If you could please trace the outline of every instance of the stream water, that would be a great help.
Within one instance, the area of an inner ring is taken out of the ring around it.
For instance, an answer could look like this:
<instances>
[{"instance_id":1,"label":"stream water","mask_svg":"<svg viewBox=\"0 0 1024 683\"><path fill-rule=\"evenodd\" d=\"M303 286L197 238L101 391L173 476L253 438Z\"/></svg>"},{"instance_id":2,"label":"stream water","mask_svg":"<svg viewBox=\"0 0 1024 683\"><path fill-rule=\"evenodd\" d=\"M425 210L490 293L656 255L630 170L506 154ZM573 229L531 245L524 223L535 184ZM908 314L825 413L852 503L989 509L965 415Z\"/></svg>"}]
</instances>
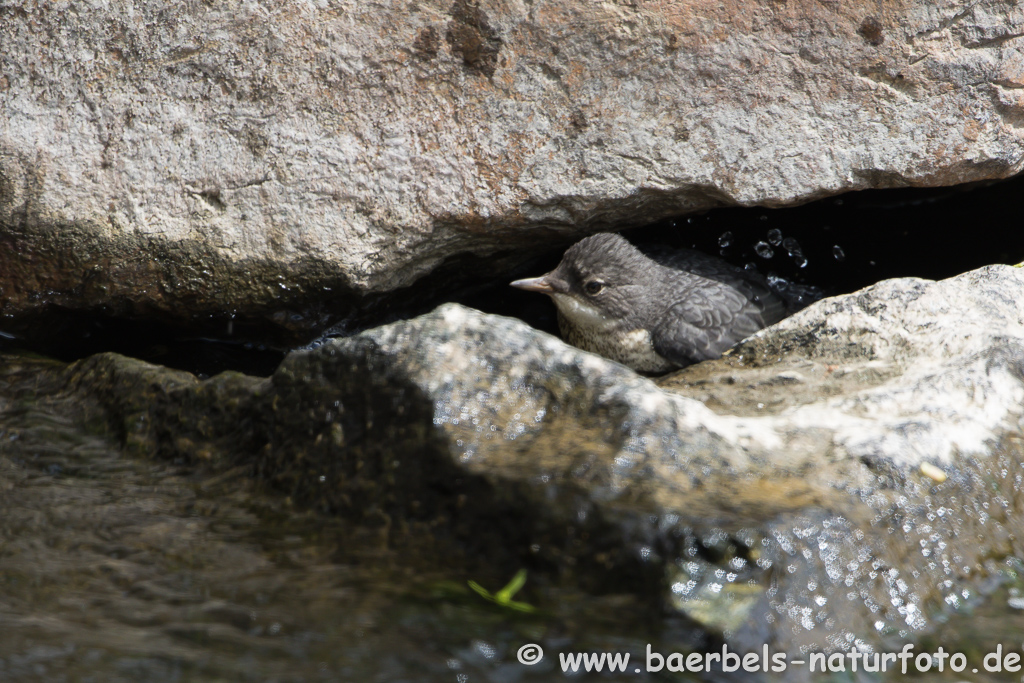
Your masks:
<instances>
[{"instance_id":1,"label":"stream water","mask_svg":"<svg viewBox=\"0 0 1024 683\"><path fill-rule=\"evenodd\" d=\"M491 604L469 589L466 576L424 569L418 560L389 549L374 532L349 528L335 517L293 509L282 496L264 492L240 470L212 475L174 464L124 456L104 438L89 435L67 418L60 400L45 405L16 398L33 378L5 382L0 408L0 681L470 681L562 680L550 661L531 670L515 662L516 649L529 641L570 648L626 650L654 637L691 647L702 642L696 631L679 627L671 617L651 622L649 613L620 596L547 595L544 611L531 615ZM502 577L473 577L496 590Z\"/></svg>"},{"instance_id":2,"label":"stream water","mask_svg":"<svg viewBox=\"0 0 1024 683\"><path fill-rule=\"evenodd\" d=\"M471 579L496 592L515 572L474 577L388 545L376 530L351 525L336 516L297 508L279 492L264 490L243 467L215 473L177 463L124 455L108 438L90 433L69 416L76 413L72 397L32 398L40 375L30 370L39 360L27 359L22 372L5 372L0 387L0 681L334 681L462 683L566 680L558 656L581 652L630 654L627 673L576 673L570 680L662 680L689 681L805 680L806 672L684 674L646 671L648 643L656 653L719 651L723 644L669 610L653 610L625 592L598 596L535 586L529 581L516 599L536 609L523 611L491 603L468 587ZM978 674L928 673L926 680L983 681L1020 680L984 670L983 659L998 647L1018 654L1024 646L1024 565L1012 558L993 557L981 587L958 596L958 607L917 640L915 652L961 652ZM849 671L806 679L836 681L905 680L901 672L866 675ZM962 536L977 528L977 514L944 518L943 535ZM801 538L816 521L798 520L765 542L786 544ZM542 663L528 667L517 662L518 649L534 642L548 653ZM998 531L1024 537L1024 514L1009 509ZM1020 467L1018 455L1008 454L993 467ZM683 556L697 560L713 548L706 543ZM822 624L822 646L837 625ZM892 544L906 544L907 538L896 532ZM23 362L6 355L7 368Z\"/></svg>"}]
</instances>

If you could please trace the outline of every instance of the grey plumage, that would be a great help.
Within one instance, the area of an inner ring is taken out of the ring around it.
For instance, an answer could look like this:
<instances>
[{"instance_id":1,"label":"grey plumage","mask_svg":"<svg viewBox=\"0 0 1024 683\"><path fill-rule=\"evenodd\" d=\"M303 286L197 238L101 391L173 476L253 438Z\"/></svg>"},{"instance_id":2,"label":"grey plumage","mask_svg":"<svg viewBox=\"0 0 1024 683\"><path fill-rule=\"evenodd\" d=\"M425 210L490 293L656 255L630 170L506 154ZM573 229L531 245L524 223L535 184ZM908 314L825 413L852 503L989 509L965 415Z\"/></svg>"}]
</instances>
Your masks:
<instances>
[{"instance_id":1,"label":"grey plumage","mask_svg":"<svg viewBox=\"0 0 1024 683\"><path fill-rule=\"evenodd\" d=\"M558 306L560 330L567 341L584 349L604 355L642 372L661 372L717 357L746 337L788 315L791 305L758 274L737 268L715 258L690 250L659 251L647 256L617 234L603 233L586 238L568 249L557 269L542 277L514 282L513 286L549 294Z\"/></svg>"}]
</instances>

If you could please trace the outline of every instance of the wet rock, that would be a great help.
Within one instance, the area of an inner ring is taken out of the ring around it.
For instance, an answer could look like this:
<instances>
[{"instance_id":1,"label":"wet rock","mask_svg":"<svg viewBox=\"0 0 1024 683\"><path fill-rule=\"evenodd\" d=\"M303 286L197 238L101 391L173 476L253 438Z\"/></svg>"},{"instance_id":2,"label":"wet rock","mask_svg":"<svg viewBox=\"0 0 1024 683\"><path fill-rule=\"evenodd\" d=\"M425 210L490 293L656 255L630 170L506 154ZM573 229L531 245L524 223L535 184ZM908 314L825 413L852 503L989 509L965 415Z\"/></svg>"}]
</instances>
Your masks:
<instances>
[{"instance_id":1,"label":"wet rock","mask_svg":"<svg viewBox=\"0 0 1024 683\"><path fill-rule=\"evenodd\" d=\"M112 354L100 354L71 365L62 374L63 390L91 397L81 409L83 421L120 439L131 452L209 468L237 477L239 469L281 492L297 507L341 516L353 522L381 548L397 547L416 556L423 566L446 566L466 572L498 573L525 565L558 584L598 593L621 592L626 585L650 599L658 598L660 569L639 555L630 534L593 507L582 487L570 480L550 489L532 480L514 480L466 469L452 454L452 446L435 427L433 401L402 370L375 352L375 343L359 337L343 353L333 344L311 352L292 354L270 380L227 372L202 382L191 375Z\"/></svg>"},{"instance_id":2,"label":"wet rock","mask_svg":"<svg viewBox=\"0 0 1024 683\"><path fill-rule=\"evenodd\" d=\"M744 645L770 641L780 648L849 648L858 640L877 643L929 628L935 615L976 595L1000 573L994 563L1017 552L1023 511L1015 477L1021 466L1020 424L1024 393L1024 312L1020 305L1024 276L1010 267L990 267L946 281L893 280L849 296L826 300L751 339L729 357L662 380L663 389L615 364L580 352L517 322L447 305L429 316L379 329L289 358L281 372L292 374L330 353L375 363L411 383L432 406L434 428L460 469L490 481L515 482L546 491L544 501L561 500L568 486L574 498L648 540L637 550L652 563L665 563L674 603L691 617ZM922 464L936 464L950 479L938 483ZM718 410L680 394L689 392L708 399Z\"/></svg>"},{"instance_id":3,"label":"wet rock","mask_svg":"<svg viewBox=\"0 0 1024 683\"><path fill-rule=\"evenodd\" d=\"M751 338L728 356L652 382L615 363L582 352L520 322L448 304L427 315L292 353L270 380L223 375L204 382L104 354L68 368L65 384L97 396L126 441L143 450L229 468L244 464L302 504L342 514L388 539L417 539L442 562L457 556L505 566L529 565L548 579L575 583L592 591L662 592L677 609L740 647L847 649L861 642L876 647L925 632L951 610L972 604L999 583L1008 559L1024 551L1021 419L1024 390L1024 271L994 265L940 282L909 279L886 281L860 292L825 300Z\"/></svg>"},{"instance_id":4,"label":"wet rock","mask_svg":"<svg viewBox=\"0 0 1024 683\"><path fill-rule=\"evenodd\" d=\"M655 3L510 3L428 0L412 4L351 2L262 4L119 2L93 7L16 3L0 11L5 47L0 83L0 313L16 317L53 305L123 316L222 316L228 310L310 330L323 321L291 316L325 298L344 301L410 284L455 254L487 255L598 229L619 228L720 204L780 206L851 189L955 183L1008 176L1021 169L1022 62L1013 47L1024 21L1014 3L905 0L895 3L719 3L681 6Z\"/></svg>"}]
</instances>

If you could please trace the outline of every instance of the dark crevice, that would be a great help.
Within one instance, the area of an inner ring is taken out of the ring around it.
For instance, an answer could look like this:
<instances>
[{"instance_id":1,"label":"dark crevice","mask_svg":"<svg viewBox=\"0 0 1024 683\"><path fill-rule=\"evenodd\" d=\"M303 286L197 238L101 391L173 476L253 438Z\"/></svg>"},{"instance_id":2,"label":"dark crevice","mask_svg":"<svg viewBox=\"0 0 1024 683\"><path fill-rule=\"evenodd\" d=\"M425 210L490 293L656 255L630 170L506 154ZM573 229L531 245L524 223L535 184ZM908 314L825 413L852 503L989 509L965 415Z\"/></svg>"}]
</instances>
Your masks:
<instances>
[{"instance_id":1,"label":"dark crevice","mask_svg":"<svg viewBox=\"0 0 1024 683\"><path fill-rule=\"evenodd\" d=\"M208 375L228 368L262 376L271 373L287 350L308 343L324 332L337 337L427 312L443 302L455 301L487 312L518 317L540 329L556 333L555 308L547 298L508 287L510 280L545 273L557 264L571 239L529 252L513 249L488 256L457 254L411 286L388 292L357 297L338 280L338 274L313 270L331 277L322 281L312 277L288 289L290 294L259 311L199 315L171 319L158 311L132 315L130 306L121 311L72 311L67 302L41 306L31 319L22 320L16 329L5 322L0 334L0 350L22 347L67 361L110 350L172 367ZM853 192L791 208L721 208L661 221L623 233L637 244L664 244L716 254L737 265L753 264L764 274L822 288L830 294L851 292L887 278L912 276L938 280L992 263L1017 263L1024 260L1024 245L1006 239L1006 216L1017 215L1024 192L1024 174L1005 181L936 188L910 188Z\"/></svg>"},{"instance_id":2,"label":"dark crevice","mask_svg":"<svg viewBox=\"0 0 1024 683\"><path fill-rule=\"evenodd\" d=\"M722 208L663 221L622 233L635 244L666 244L715 254L739 266L752 264L764 274L823 289L830 294L849 293L885 279L909 276L940 280L992 263L1014 264L1024 261L1024 244L1006 239L1006 216L1014 216L1024 195L1024 174L1006 181L937 188L910 188L854 192L786 209ZM556 332L554 306L544 297L508 287L506 280L542 274L557 264L566 245L558 245L503 277L469 283L448 298L489 312L517 316L544 330ZM758 243L768 244L773 254L770 259L758 255ZM790 239L795 241L801 253L789 254ZM779 244L770 244L773 230L778 230Z\"/></svg>"}]
</instances>

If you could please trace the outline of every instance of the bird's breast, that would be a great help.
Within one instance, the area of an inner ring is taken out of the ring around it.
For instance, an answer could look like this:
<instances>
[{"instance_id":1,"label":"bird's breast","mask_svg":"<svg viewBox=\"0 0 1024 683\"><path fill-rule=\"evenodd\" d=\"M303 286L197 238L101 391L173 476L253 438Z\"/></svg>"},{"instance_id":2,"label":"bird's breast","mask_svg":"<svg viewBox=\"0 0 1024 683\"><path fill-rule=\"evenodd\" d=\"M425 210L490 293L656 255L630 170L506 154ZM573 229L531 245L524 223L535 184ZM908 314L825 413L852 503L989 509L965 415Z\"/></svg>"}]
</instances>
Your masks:
<instances>
[{"instance_id":1,"label":"bird's breast","mask_svg":"<svg viewBox=\"0 0 1024 683\"><path fill-rule=\"evenodd\" d=\"M650 331L640 328L630 329L620 326L601 324L589 326L580 324L580 320L567 317L560 309L558 318L560 330L565 341L577 347L621 363L639 372L658 373L673 369L678 366L655 353Z\"/></svg>"}]
</instances>

